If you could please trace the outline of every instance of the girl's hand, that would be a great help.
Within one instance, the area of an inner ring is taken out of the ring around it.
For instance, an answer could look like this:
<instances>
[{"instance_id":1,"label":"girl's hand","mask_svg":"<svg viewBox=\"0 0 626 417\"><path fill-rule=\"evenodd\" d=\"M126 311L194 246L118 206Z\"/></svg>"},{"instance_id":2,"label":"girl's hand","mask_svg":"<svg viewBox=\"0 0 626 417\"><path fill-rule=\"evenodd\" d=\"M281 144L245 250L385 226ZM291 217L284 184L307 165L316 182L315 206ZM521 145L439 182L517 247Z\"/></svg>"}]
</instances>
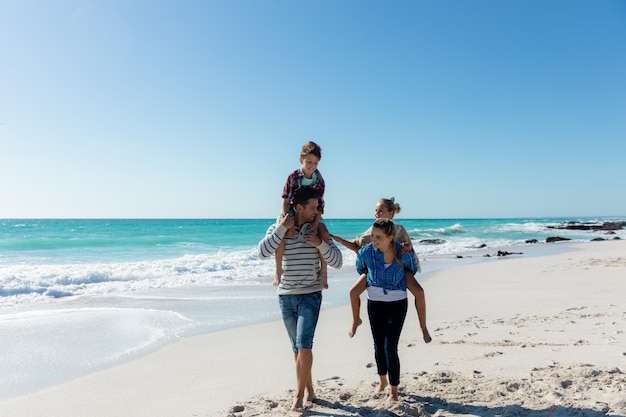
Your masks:
<instances>
[{"instance_id":1,"label":"girl's hand","mask_svg":"<svg viewBox=\"0 0 626 417\"><path fill-rule=\"evenodd\" d=\"M401 247L402 246L401 250L401 254L406 254L412 251L413 251L413 249L411 244L407 242L400 242Z\"/></svg>"}]
</instances>

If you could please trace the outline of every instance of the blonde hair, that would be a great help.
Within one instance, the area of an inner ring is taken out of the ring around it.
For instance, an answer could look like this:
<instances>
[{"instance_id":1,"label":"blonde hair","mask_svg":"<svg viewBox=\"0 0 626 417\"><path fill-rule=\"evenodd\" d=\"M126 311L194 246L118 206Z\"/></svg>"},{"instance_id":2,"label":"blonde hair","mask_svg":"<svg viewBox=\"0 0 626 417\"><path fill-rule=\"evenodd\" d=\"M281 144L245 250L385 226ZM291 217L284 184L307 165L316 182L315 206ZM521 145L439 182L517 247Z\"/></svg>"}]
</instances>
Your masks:
<instances>
[{"instance_id":1,"label":"blonde hair","mask_svg":"<svg viewBox=\"0 0 626 417\"><path fill-rule=\"evenodd\" d=\"M379 201L385 208L386 210L391 212L395 214L393 215L400 213L401 209L400 204L396 202L394 197L389 198L391 199L383 198L382 197Z\"/></svg>"}]
</instances>

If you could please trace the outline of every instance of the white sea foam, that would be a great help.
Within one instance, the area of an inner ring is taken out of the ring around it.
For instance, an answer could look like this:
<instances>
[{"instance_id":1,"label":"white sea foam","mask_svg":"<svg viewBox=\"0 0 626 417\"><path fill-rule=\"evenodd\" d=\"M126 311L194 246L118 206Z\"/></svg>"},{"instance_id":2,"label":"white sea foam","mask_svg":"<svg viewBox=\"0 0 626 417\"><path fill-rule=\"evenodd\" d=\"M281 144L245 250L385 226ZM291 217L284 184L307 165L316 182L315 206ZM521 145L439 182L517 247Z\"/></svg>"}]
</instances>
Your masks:
<instances>
[{"instance_id":1,"label":"white sea foam","mask_svg":"<svg viewBox=\"0 0 626 417\"><path fill-rule=\"evenodd\" d=\"M148 260L136 262L99 263L31 264L7 265L0 270L0 305L13 304L25 299L33 299L38 297L53 298L81 295L93 295L160 288L177 288L191 286L266 283L268 277L273 276L273 263L259 260L255 250L245 250L226 253L185 255L179 258Z\"/></svg>"}]
</instances>

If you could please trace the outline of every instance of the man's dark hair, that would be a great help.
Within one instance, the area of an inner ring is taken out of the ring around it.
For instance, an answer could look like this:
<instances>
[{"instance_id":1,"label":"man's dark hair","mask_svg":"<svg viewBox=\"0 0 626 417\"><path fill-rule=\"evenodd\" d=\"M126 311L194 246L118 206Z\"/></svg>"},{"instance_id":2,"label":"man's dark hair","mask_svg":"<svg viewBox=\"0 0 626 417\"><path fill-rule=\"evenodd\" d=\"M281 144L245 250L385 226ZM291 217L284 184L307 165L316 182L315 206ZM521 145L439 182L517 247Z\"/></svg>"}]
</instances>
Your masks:
<instances>
[{"instance_id":1,"label":"man's dark hair","mask_svg":"<svg viewBox=\"0 0 626 417\"><path fill-rule=\"evenodd\" d=\"M318 199L318 194L315 188L308 186L306 186L301 188L296 191L293 197L292 203L292 207L295 208L299 204L303 205L303 206L307 204L308 200L313 199Z\"/></svg>"}]
</instances>

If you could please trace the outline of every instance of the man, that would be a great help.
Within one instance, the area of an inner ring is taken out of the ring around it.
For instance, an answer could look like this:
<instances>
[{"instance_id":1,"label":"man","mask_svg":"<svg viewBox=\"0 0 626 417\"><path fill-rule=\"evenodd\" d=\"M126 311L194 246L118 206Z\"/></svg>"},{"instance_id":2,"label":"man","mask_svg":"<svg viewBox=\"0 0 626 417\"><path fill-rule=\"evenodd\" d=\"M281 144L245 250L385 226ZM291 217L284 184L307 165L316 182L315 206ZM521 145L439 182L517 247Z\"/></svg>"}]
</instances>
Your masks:
<instances>
[{"instance_id":1,"label":"man","mask_svg":"<svg viewBox=\"0 0 626 417\"><path fill-rule=\"evenodd\" d=\"M322 300L322 282L319 275L321 256L330 267L338 268L342 267L342 254L332 241L328 243L321 240L312 230L312 224L317 214L318 198L316 190L311 187L303 187L294 194L292 205L292 213L282 216L276 223L269 227L264 238L258 244L259 256L263 260L272 256L281 242L285 241L283 264L284 272L277 291L283 320L294 351L297 387L292 407L293 411L302 412L304 408L304 394L307 390L307 401L313 401L315 397L312 383L311 370L313 361L312 346ZM285 232L292 227L296 232L294 238L285 237Z\"/></svg>"}]
</instances>

